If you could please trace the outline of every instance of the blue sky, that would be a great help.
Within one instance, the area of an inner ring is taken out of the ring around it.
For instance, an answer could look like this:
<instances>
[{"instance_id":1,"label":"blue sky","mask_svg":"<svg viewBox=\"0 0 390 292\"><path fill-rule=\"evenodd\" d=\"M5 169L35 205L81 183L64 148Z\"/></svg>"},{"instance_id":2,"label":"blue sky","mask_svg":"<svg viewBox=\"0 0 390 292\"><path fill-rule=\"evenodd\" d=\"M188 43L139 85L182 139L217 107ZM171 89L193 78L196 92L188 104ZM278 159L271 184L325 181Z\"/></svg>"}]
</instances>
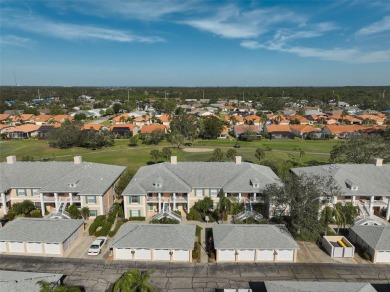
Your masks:
<instances>
[{"instance_id":1,"label":"blue sky","mask_svg":"<svg viewBox=\"0 0 390 292\"><path fill-rule=\"evenodd\" d=\"M42 0L16 1L0 0L1 10L0 20L1 30L0 48L1 52L1 85L15 85L15 81L21 85L96 86L332 86L353 85L390 85L390 1L362 0L348 1L185 1L77 0Z\"/></svg>"}]
</instances>

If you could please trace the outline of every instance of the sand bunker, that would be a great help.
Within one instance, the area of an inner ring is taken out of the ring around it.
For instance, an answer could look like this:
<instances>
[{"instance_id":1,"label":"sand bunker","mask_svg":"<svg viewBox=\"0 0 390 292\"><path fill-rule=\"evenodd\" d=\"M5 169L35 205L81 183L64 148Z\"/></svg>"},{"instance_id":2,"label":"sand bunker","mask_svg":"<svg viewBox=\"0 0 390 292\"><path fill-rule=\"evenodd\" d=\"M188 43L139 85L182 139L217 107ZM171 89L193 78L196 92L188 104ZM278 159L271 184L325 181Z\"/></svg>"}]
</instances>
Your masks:
<instances>
[{"instance_id":1,"label":"sand bunker","mask_svg":"<svg viewBox=\"0 0 390 292\"><path fill-rule=\"evenodd\" d=\"M186 152L210 152L214 151L214 148L183 148L182 150Z\"/></svg>"}]
</instances>

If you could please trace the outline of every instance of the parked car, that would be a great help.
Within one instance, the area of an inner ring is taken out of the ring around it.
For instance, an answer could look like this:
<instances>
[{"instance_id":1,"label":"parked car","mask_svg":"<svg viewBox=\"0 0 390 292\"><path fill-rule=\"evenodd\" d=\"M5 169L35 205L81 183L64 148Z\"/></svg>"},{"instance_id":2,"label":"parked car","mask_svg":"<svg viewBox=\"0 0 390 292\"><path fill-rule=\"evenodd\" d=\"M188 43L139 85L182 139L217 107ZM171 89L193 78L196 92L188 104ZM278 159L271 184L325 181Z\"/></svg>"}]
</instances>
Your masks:
<instances>
[{"instance_id":1,"label":"parked car","mask_svg":"<svg viewBox=\"0 0 390 292\"><path fill-rule=\"evenodd\" d=\"M100 236L102 237L98 237L93 241L88 250L88 255L99 255L101 252L104 246L107 242L107 240L108 238L104 236Z\"/></svg>"}]
</instances>

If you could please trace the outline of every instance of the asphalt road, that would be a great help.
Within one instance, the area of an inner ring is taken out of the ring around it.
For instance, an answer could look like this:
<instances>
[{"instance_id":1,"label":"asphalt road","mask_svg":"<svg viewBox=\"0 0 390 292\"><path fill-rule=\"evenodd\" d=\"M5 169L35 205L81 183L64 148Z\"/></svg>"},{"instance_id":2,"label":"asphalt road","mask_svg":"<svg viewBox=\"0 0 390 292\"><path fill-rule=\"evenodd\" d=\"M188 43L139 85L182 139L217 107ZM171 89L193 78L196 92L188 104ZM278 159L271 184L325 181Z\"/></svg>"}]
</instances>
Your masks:
<instances>
[{"instance_id":1,"label":"asphalt road","mask_svg":"<svg viewBox=\"0 0 390 292\"><path fill-rule=\"evenodd\" d=\"M235 263L227 264L192 264L164 263L117 261L119 262L91 259L54 258L0 255L0 269L6 270L61 273L67 276L64 283L71 285L80 285L85 287L86 291L111 291L112 284L126 271L133 268L143 269L154 269L151 282L161 291L215 291L215 288L248 288L255 282L274 280L333 281L364 282L386 285L390 284L390 265L377 265L322 264L281 263L273 264L257 264L253 263L239 264ZM390 286L385 286L384 291L390 291Z\"/></svg>"}]
</instances>

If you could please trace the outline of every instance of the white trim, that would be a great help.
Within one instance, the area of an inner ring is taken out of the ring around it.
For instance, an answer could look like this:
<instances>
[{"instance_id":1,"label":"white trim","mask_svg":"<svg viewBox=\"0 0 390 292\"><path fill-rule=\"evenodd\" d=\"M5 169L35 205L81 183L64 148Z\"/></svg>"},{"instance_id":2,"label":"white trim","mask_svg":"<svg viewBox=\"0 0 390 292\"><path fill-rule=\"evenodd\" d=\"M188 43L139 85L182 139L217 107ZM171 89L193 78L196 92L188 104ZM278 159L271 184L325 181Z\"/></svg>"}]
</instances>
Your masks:
<instances>
[{"instance_id":1,"label":"white trim","mask_svg":"<svg viewBox=\"0 0 390 292\"><path fill-rule=\"evenodd\" d=\"M41 209L42 216L46 215L45 214L45 210L43 198L43 193L40 193L40 197Z\"/></svg>"},{"instance_id":2,"label":"white trim","mask_svg":"<svg viewBox=\"0 0 390 292\"><path fill-rule=\"evenodd\" d=\"M126 203L128 202L126 202L128 199L128 197L126 201L126 197L128 196L124 196L123 201L124 205L125 217L127 220L129 217L129 215L127 211L127 204Z\"/></svg>"},{"instance_id":3,"label":"white trim","mask_svg":"<svg viewBox=\"0 0 390 292\"><path fill-rule=\"evenodd\" d=\"M100 196L99 197L97 196L95 197L98 197L100 201L100 205L101 213L100 215L104 215L103 199L103 198L104 197Z\"/></svg>"},{"instance_id":4,"label":"white trim","mask_svg":"<svg viewBox=\"0 0 390 292\"><path fill-rule=\"evenodd\" d=\"M5 193L3 192L1 192L1 198L2 204L3 214L6 215L7 213L6 198Z\"/></svg>"}]
</instances>

